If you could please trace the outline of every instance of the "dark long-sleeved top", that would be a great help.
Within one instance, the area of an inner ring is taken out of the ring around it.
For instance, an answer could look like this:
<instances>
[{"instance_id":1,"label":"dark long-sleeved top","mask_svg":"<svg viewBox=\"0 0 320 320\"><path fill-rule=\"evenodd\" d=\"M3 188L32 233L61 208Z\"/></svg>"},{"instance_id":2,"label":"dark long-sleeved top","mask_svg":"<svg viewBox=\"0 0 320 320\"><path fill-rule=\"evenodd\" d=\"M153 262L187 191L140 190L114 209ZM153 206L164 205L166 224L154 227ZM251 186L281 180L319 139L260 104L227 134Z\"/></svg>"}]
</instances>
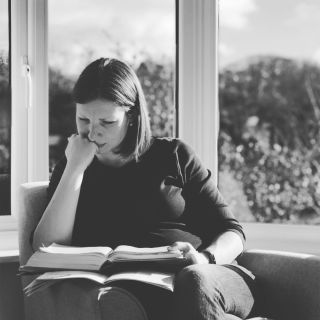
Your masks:
<instances>
[{"instance_id":1,"label":"dark long-sleeved top","mask_svg":"<svg viewBox=\"0 0 320 320\"><path fill-rule=\"evenodd\" d=\"M72 238L72 245L81 246L109 246L113 248L122 244L145 247L169 245L176 241L187 241L200 250L208 245L220 234L226 231L234 231L244 240L245 238L242 227L230 211L212 180L210 171L206 170L190 147L179 139L161 138L155 138L147 152L137 161L132 161L121 167L110 167L103 164L95 157L92 162L85 171L78 201ZM67 161L64 157L54 169L48 189L48 201L51 199L63 173Z\"/></svg>"}]
</instances>

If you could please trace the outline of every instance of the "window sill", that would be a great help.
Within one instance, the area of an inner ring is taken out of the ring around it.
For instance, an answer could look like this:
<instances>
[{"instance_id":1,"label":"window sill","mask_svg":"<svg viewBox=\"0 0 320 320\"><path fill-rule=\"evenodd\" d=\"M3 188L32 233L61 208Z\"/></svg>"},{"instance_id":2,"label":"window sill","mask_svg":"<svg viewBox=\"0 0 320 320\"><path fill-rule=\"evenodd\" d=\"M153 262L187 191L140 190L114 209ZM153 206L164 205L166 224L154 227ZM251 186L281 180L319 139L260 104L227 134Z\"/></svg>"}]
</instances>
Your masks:
<instances>
[{"instance_id":1,"label":"window sill","mask_svg":"<svg viewBox=\"0 0 320 320\"><path fill-rule=\"evenodd\" d=\"M286 251L301 253L312 254L320 256L320 225L301 225L287 224L265 223L242 223L247 238L246 245L246 249L264 249Z\"/></svg>"},{"instance_id":2,"label":"window sill","mask_svg":"<svg viewBox=\"0 0 320 320\"><path fill-rule=\"evenodd\" d=\"M298 225L273 224L253 223L243 223L244 228L247 236L246 249L262 249L279 250L296 252L314 254L320 256L320 249L319 245L320 241L320 226ZM17 262L19 261L18 237L18 230L0 230L0 263Z\"/></svg>"},{"instance_id":3,"label":"window sill","mask_svg":"<svg viewBox=\"0 0 320 320\"><path fill-rule=\"evenodd\" d=\"M18 232L16 231L0 231L0 263L17 262L19 261L18 237Z\"/></svg>"}]
</instances>

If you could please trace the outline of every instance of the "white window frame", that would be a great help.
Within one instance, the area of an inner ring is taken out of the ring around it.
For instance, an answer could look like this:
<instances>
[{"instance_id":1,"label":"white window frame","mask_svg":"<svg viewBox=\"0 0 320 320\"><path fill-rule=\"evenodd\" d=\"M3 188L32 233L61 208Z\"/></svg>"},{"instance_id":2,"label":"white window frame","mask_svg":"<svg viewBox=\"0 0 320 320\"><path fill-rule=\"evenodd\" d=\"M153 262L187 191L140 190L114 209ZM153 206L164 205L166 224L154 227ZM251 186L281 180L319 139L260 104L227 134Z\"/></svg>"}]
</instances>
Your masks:
<instances>
[{"instance_id":1,"label":"white window frame","mask_svg":"<svg viewBox=\"0 0 320 320\"><path fill-rule=\"evenodd\" d=\"M11 161L11 215L0 217L0 231L17 230L19 210L19 197L20 185L26 182L48 180L49 176L48 123L48 74L47 17L47 0L11 0L11 88L12 92Z\"/></svg>"},{"instance_id":2,"label":"white window frame","mask_svg":"<svg viewBox=\"0 0 320 320\"><path fill-rule=\"evenodd\" d=\"M48 5L47 0L11 0L12 42L12 132L11 165L13 169L11 173L11 216L0 217L1 226L0 230L16 229L19 209L19 195L20 185L25 182L48 180L49 171L48 138L48 22ZM179 136L192 146L206 166L212 171L214 180L217 181L217 144L219 117L218 113L217 68L217 0L179 0L179 88ZM26 65L30 66L30 74L26 70ZM29 74L32 82L28 81Z\"/></svg>"},{"instance_id":3,"label":"white window frame","mask_svg":"<svg viewBox=\"0 0 320 320\"><path fill-rule=\"evenodd\" d=\"M178 90L179 112L179 136L193 148L206 167L211 170L213 179L217 184L218 178L217 146L219 127L218 88L218 0L180 0L178 4L179 10L179 40L178 47L179 55L178 59L179 81Z\"/></svg>"},{"instance_id":4,"label":"white window frame","mask_svg":"<svg viewBox=\"0 0 320 320\"><path fill-rule=\"evenodd\" d=\"M11 216L0 217L0 231L4 231L17 229L17 220L19 212L19 195L20 185L25 182L48 180L49 173L48 118L49 114L48 95L48 9L47 0L11 0L11 30L12 92L11 169ZM178 26L178 35L179 39L178 48L178 70L179 136L192 146L207 168L211 169L213 178L217 183L218 169L218 156L217 147L219 127L218 84L218 0L177 0L179 21ZM261 246L261 240L267 245L265 233L267 227L263 224L255 224L253 229L258 231L260 242L254 241ZM31 87L26 74L25 63L30 65ZM287 225L282 227L293 234L291 226ZM307 241L302 244L307 248Z\"/></svg>"}]
</instances>

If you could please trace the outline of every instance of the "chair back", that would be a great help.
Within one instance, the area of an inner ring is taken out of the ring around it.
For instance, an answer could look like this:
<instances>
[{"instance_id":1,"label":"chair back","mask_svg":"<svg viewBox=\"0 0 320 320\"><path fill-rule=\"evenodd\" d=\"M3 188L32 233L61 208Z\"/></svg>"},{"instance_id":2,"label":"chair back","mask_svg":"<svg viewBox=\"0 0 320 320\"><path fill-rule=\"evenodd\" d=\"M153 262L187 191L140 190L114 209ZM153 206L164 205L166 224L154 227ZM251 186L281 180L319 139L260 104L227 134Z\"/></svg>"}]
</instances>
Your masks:
<instances>
[{"instance_id":1,"label":"chair back","mask_svg":"<svg viewBox=\"0 0 320 320\"><path fill-rule=\"evenodd\" d=\"M24 265L29 258L33 252L30 239L32 233L35 229L46 207L47 203L47 193L48 181L43 181L39 182L35 182L25 183L21 185L20 189L19 218L18 217L19 224L18 228L19 248L19 253L20 265Z\"/></svg>"}]
</instances>

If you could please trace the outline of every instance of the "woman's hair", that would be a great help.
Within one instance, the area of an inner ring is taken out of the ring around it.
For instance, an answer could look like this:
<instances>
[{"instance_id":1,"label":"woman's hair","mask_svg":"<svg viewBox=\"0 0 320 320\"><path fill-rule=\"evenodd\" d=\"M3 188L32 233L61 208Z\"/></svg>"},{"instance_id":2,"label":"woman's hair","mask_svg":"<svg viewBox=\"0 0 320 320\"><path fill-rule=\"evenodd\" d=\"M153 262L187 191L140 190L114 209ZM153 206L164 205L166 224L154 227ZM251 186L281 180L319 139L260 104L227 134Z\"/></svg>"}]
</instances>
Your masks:
<instances>
[{"instance_id":1,"label":"woman's hair","mask_svg":"<svg viewBox=\"0 0 320 320\"><path fill-rule=\"evenodd\" d=\"M83 104L99 99L111 101L120 106L128 108L127 114L129 123L126 135L118 147L113 151L121 155L126 158L133 156L136 160L147 150L150 144L151 136L150 126L145 97L139 80L133 69L125 63L116 59L100 58L87 66L80 75L73 89L73 98L76 103Z\"/></svg>"}]
</instances>

